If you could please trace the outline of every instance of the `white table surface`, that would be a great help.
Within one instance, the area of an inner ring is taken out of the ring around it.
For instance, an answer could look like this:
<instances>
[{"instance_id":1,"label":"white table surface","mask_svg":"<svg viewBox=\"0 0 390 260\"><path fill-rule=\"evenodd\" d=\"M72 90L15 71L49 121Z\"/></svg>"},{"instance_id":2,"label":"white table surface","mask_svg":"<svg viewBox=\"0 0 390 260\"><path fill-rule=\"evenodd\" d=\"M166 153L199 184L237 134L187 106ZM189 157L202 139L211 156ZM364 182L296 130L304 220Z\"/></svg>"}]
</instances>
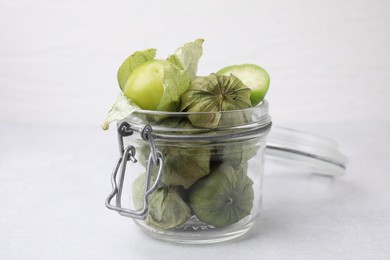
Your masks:
<instances>
[{"instance_id":1,"label":"white table surface","mask_svg":"<svg viewBox=\"0 0 390 260\"><path fill-rule=\"evenodd\" d=\"M263 213L259 223L243 238L224 244L196 246L174 244L153 239L142 233L132 221L109 210L103 204L110 190L110 175L117 153L115 129L103 133L98 126L71 127L7 124L0 124L0 259L195 259L390 259L390 148L390 123L364 123L366 124L350 123L325 125L302 125L303 129L315 132L337 140L340 144L342 152L350 158L346 175L338 178L327 178L294 171L269 171L265 177Z\"/></svg>"}]
</instances>

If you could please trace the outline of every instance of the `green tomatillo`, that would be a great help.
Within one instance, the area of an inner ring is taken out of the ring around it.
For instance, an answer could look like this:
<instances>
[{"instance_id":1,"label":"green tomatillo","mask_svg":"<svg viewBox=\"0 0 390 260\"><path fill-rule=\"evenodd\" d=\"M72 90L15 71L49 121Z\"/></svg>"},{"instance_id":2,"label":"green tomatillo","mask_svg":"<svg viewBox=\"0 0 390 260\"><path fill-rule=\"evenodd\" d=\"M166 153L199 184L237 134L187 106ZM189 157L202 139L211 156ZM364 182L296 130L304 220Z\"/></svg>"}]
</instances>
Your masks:
<instances>
[{"instance_id":1,"label":"green tomatillo","mask_svg":"<svg viewBox=\"0 0 390 260\"><path fill-rule=\"evenodd\" d=\"M164 86L162 81L164 74L164 69L165 69L172 65L169 61L156 59L154 60L148 61L138 67L133 71L128 79L126 84L124 88L124 94L141 108L147 110L156 110L160 102L162 96L164 92Z\"/></svg>"},{"instance_id":2,"label":"green tomatillo","mask_svg":"<svg viewBox=\"0 0 390 260\"><path fill-rule=\"evenodd\" d=\"M245 86L249 87L251 90L251 94L250 98L251 100L252 106L259 104L264 98L268 90L270 82L270 77L266 70L256 65L252 64L244 64L240 65L234 65L226 67L222 69L217 72L218 75L227 75L227 76L232 74L238 78L243 82Z\"/></svg>"},{"instance_id":3,"label":"green tomatillo","mask_svg":"<svg viewBox=\"0 0 390 260\"><path fill-rule=\"evenodd\" d=\"M222 164L207 176L194 184L191 188L189 198L190 205L196 216L202 221L208 224L218 227L224 227L235 223L239 221L250 214L253 207L254 193L253 182L246 174L244 168L238 169L238 170L227 164Z\"/></svg>"}]
</instances>

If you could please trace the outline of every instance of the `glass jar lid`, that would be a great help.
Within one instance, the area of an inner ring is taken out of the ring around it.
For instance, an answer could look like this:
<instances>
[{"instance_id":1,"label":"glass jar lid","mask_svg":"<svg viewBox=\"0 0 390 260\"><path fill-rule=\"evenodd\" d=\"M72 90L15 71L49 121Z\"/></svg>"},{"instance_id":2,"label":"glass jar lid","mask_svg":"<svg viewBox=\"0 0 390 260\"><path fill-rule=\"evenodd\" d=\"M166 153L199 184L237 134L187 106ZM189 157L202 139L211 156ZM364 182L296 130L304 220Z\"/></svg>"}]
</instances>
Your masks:
<instances>
[{"instance_id":1,"label":"glass jar lid","mask_svg":"<svg viewBox=\"0 0 390 260\"><path fill-rule=\"evenodd\" d=\"M336 176L344 174L346 170L347 159L338 149L338 144L331 140L311 134L291 129L274 126L267 137L267 142L266 151L267 159L275 160L279 163L285 163L292 164L296 167L303 167L312 173L332 176Z\"/></svg>"}]
</instances>

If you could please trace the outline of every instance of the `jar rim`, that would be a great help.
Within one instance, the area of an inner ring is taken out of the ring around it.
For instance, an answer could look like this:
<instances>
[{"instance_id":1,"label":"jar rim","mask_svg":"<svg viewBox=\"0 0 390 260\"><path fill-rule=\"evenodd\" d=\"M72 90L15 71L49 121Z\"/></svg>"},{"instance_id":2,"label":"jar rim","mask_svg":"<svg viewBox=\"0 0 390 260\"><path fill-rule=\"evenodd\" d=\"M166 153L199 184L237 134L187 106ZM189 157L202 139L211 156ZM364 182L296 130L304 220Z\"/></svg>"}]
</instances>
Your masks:
<instances>
[{"instance_id":1,"label":"jar rim","mask_svg":"<svg viewBox=\"0 0 390 260\"><path fill-rule=\"evenodd\" d=\"M272 123L271 118L268 112L268 103L265 99L257 106L245 109L237 110L210 112L169 112L161 111L139 110L135 111L124 119L118 123L118 129L123 122L128 123L133 131L141 132L147 125L151 127L156 138L161 139L169 139L204 140L210 138L214 139L219 137L224 138L258 136L262 134L267 134Z\"/></svg>"},{"instance_id":2,"label":"jar rim","mask_svg":"<svg viewBox=\"0 0 390 260\"><path fill-rule=\"evenodd\" d=\"M268 101L264 99L263 101L262 101L257 105L253 107L235 110L222 111L206 112L187 112L189 111L183 112L162 111L150 110L138 109L133 112L135 113L149 115L174 116L177 115L183 116L190 115L202 114L201 115L213 114L217 113L226 114L233 113L251 111L257 111L264 110L268 115L268 111L269 105Z\"/></svg>"}]
</instances>

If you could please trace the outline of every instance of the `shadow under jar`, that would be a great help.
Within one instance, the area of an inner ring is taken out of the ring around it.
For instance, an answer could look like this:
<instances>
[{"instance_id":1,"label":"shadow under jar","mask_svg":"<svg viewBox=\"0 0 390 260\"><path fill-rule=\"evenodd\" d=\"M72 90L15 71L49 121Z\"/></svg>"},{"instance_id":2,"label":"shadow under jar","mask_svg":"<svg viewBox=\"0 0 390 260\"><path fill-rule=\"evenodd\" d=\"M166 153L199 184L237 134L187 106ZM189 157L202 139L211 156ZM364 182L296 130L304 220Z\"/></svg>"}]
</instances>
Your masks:
<instances>
[{"instance_id":1,"label":"shadow under jar","mask_svg":"<svg viewBox=\"0 0 390 260\"><path fill-rule=\"evenodd\" d=\"M148 234L159 239L181 243L200 244L222 242L241 236L251 228L259 217L262 198L262 184L264 168L264 151L266 143L266 137L271 127L271 119L269 115L267 100L255 107L241 110L203 113L169 112L138 110L117 124L120 155L113 172L112 179L113 190L106 200L106 206L122 215L135 219L137 224Z\"/></svg>"}]
</instances>

